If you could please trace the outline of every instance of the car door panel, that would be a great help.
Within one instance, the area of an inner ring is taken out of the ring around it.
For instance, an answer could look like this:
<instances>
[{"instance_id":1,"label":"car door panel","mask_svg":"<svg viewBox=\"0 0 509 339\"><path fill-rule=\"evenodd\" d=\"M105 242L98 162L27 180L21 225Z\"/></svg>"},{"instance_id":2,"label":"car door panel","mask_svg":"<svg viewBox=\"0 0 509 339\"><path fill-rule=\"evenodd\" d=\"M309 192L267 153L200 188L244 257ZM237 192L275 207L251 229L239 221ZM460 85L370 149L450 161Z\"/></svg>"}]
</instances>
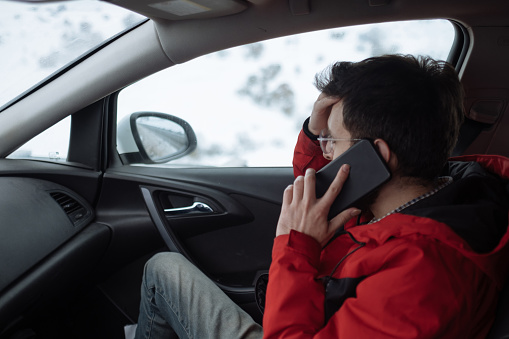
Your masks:
<instances>
[{"instance_id":1,"label":"car door panel","mask_svg":"<svg viewBox=\"0 0 509 339\"><path fill-rule=\"evenodd\" d=\"M192 254L195 262L207 272L217 283L230 287L252 287L259 272L266 270L270 267L272 242L275 234L275 228L280 209L280 205L239 194L231 194L232 198L248 207L252 214L256 216L252 221L227 228L218 228L213 231L192 236L184 239L185 248Z\"/></svg>"},{"instance_id":2,"label":"car door panel","mask_svg":"<svg viewBox=\"0 0 509 339\"><path fill-rule=\"evenodd\" d=\"M271 259L271 249L284 188L293 181L292 168L171 168L144 166L120 166L113 160L107 169L101 170L98 152L114 155L115 149L105 150L100 147L73 147L73 159L88 159L91 151L94 160L89 164L11 159L0 159L0 176L44 180L68 188L92 207L95 219L35 266L28 277L28 285L18 284L19 291L8 294L15 299L0 301L12 315L24 313L11 305L43 308L49 305L33 295L41 293L39 286L46 287L49 295L54 295L55 288L70 286L87 290L95 286L100 299L112 305L119 318L137 322L143 264L155 253L172 249L184 254L217 284L236 302L249 312L258 321L262 321L254 302L254 281L259 274L268 270ZM101 126L113 126L100 123L107 103L97 103L72 116L72 129L86 128L81 134L70 133L74 145L79 144L78 135L100 135ZM165 210L190 206L198 201L209 206L212 211L177 214ZM93 310L97 306L87 299L68 294L69 307ZM60 267L57 282L46 277L53 275L56 267ZM170 246L163 238L165 234L176 245ZM94 123L87 123L86 117L94 117ZM68 264L72 261L79 263L78 268ZM26 304L20 296L30 297ZM67 254L70 262L63 258Z\"/></svg>"},{"instance_id":3,"label":"car door panel","mask_svg":"<svg viewBox=\"0 0 509 339\"><path fill-rule=\"evenodd\" d=\"M283 190L293 179L292 168L274 168L269 176L266 168L231 168L169 169L145 167L124 167L110 168L104 175L102 192L97 209L97 218L99 222L107 224L112 228L114 236L110 248L110 254L105 260L105 267L128 266L138 258L163 250L173 250L183 254L206 274L236 302L247 308L254 303L254 284L256 276L269 269L271 258L271 249L280 208ZM168 215L164 209L186 206L195 201L206 202L214 212L194 213L179 215ZM125 296L115 296L111 294L109 298L118 300L118 304L137 304L126 301ZM136 318L138 310L131 306L126 312ZM133 288L131 294L139 294L139 287ZM125 278L134 273L126 268Z\"/></svg>"},{"instance_id":4,"label":"car door panel","mask_svg":"<svg viewBox=\"0 0 509 339\"><path fill-rule=\"evenodd\" d=\"M190 184L181 184L177 182L172 182L172 189L162 189L152 186L140 186L141 193L155 223L162 236L167 232L169 236L165 240L170 250L181 252L183 248L176 238L177 236L185 238L222 228L230 227L248 222L254 218L249 210L227 195L219 191ZM182 214L174 214L173 212L185 211L195 205L207 206ZM160 224L165 227L160 228Z\"/></svg>"},{"instance_id":5,"label":"car door panel","mask_svg":"<svg viewBox=\"0 0 509 339\"><path fill-rule=\"evenodd\" d=\"M157 228L167 246L170 250L182 253L219 283L229 286L246 287L251 286L256 273L260 270L267 269L270 264L270 253L284 188L293 180L291 169L287 168L274 169L272 176L266 176L266 169L230 168L212 172L208 168L187 170L187 171L171 169L123 167L110 170L105 174L102 199L97 211L100 221L103 216L103 210L111 214L114 209L109 204L125 206L119 212L125 211L130 218L150 215L152 232ZM212 207L213 212L198 212L179 215L170 215L163 210L190 205L197 201L206 203ZM258 186L255 190L252 182L257 182ZM113 219L119 220L117 214Z\"/></svg>"}]
</instances>

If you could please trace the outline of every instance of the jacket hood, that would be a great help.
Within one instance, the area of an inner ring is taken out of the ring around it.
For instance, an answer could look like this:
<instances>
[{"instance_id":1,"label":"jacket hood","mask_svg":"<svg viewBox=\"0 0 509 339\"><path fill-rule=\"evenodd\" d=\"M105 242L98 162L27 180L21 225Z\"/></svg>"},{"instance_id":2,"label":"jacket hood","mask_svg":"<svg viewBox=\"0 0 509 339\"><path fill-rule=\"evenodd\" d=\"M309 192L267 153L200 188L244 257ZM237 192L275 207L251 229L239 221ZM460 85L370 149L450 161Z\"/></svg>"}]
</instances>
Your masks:
<instances>
[{"instance_id":1,"label":"jacket hood","mask_svg":"<svg viewBox=\"0 0 509 339\"><path fill-rule=\"evenodd\" d=\"M498 168L493 168L494 172L489 170L482 163L483 158L479 157L474 161L462 161L455 159L449 162L447 170L444 174L453 177L453 182L432 196L402 211L403 214L427 217L445 224L454 230L461 238L465 240L476 253L487 253L492 251L499 243L503 235L507 232L508 224L509 192L507 179L504 178L504 173Z\"/></svg>"},{"instance_id":2,"label":"jacket hood","mask_svg":"<svg viewBox=\"0 0 509 339\"><path fill-rule=\"evenodd\" d=\"M509 159L498 156L465 156L451 159L444 174L453 177L453 182L432 196L422 200L398 213L389 216L374 224L357 227L355 237L360 241L365 241L369 239L382 243L393 237L401 237L412 234L420 234L432 237L443 243L454 248L472 261L501 286L508 274L509 265L503 263L509 261L509 243L508 222L509 196ZM373 227L377 228L376 232Z\"/></svg>"}]
</instances>

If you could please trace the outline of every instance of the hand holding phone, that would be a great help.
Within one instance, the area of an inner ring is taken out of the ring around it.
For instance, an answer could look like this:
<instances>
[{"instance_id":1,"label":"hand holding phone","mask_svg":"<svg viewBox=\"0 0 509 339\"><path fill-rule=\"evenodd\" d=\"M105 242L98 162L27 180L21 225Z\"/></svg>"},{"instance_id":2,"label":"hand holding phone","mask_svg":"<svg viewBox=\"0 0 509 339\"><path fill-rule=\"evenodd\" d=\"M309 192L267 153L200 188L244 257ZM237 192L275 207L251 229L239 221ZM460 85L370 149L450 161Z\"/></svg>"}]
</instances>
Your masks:
<instances>
[{"instance_id":1,"label":"hand holding phone","mask_svg":"<svg viewBox=\"0 0 509 339\"><path fill-rule=\"evenodd\" d=\"M316 195L318 199L323 196L336 176L339 170L343 164L350 164L350 172L349 176L337 198L331 206L328 216L328 220L333 218L342 211L350 207L360 207L355 204L360 202L365 196L372 192L390 179L391 175L384 160L370 141L365 139L358 142L337 158L316 173Z\"/></svg>"},{"instance_id":2,"label":"hand holding phone","mask_svg":"<svg viewBox=\"0 0 509 339\"><path fill-rule=\"evenodd\" d=\"M276 237L282 235L290 234L292 230L308 235L317 241L321 246L325 246L329 240L333 237L337 230L352 218L362 212L356 208L349 208L337 215L333 220L329 220L324 212L329 210L330 206L334 201L348 178L350 167L345 165L341 167L336 177L332 182L328 191L321 198L317 198L315 193L316 181L316 172L312 169L307 169L304 176L299 176L295 179L294 183L286 188L283 194L283 199L281 211L276 230Z\"/></svg>"}]
</instances>

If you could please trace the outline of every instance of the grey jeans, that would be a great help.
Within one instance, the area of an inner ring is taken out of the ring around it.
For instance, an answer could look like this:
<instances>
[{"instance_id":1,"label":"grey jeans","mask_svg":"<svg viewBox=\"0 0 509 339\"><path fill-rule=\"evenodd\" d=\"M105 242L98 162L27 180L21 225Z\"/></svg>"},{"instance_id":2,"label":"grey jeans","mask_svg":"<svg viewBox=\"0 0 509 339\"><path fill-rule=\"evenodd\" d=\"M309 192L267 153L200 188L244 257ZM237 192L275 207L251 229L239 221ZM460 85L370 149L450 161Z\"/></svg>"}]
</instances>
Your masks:
<instances>
[{"instance_id":1,"label":"grey jeans","mask_svg":"<svg viewBox=\"0 0 509 339\"><path fill-rule=\"evenodd\" d=\"M135 338L140 339L176 338L176 334L180 339L191 338L196 339L215 338L222 339L253 338L263 338L262 327L253 320L249 315L233 302L229 297L198 269L180 254L168 252L157 254L146 263L141 290L141 299L139 320Z\"/></svg>"}]
</instances>

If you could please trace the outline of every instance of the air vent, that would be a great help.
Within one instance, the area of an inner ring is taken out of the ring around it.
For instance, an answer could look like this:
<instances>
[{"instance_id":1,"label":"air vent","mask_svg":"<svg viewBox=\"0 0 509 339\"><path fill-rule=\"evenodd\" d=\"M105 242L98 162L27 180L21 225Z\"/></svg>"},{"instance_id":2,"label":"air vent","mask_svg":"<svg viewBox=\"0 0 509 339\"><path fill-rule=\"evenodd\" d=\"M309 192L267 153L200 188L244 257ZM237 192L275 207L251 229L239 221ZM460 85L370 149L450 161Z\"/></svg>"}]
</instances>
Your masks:
<instances>
[{"instance_id":1,"label":"air vent","mask_svg":"<svg viewBox=\"0 0 509 339\"><path fill-rule=\"evenodd\" d=\"M68 195L62 192L52 192L50 194L61 207L75 226L82 220L89 215L89 211L85 208L77 201Z\"/></svg>"}]
</instances>

